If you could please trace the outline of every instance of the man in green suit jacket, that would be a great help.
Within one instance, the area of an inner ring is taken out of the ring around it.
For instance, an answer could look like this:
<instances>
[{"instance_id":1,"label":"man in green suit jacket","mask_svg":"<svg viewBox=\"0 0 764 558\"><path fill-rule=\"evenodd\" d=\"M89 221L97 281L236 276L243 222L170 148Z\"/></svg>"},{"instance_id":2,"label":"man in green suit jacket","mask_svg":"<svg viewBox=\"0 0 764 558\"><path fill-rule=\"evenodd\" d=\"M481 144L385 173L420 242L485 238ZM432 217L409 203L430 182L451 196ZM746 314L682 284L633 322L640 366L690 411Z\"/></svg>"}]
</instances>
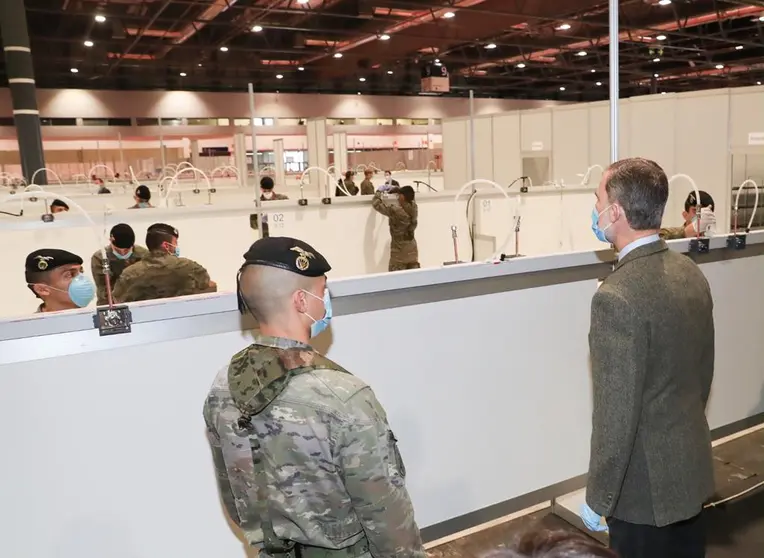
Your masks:
<instances>
[{"instance_id":1,"label":"man in green suit jacket","mask_svg":"<svg viewBox=\"0 0 764 558\"><path fill-rule=\"evenodd\" d=\"M643 159L627 159L615 163L605 172L598 190L592 228L599 239L612 243L620 254L618 264L593 297L589 338L593 386L593 423L587 495L582 517L591 529L601 529L600 517L604 517L609 527L611 546L623 558L704 558L705 536L701 513L704 502L713 495L714 487L710 433L705 413L714 371L714 331L712 295L707 280L692 259L670 250L658 234L668 194L668 181L664 172L656 163Z\"/></svg>"}]
</instances>

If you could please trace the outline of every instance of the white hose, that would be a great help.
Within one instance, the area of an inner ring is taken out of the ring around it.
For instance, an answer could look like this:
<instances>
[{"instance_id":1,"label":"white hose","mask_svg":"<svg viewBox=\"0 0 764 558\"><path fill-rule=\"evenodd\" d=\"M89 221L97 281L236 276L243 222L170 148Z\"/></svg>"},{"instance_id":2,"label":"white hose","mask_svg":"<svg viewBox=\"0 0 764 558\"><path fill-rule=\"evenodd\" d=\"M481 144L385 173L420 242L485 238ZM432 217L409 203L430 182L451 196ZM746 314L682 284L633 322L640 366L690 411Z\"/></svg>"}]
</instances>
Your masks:
<instances>
[{"instance_id":1,"label":"white hose","mask_svg":"<svg viewBox=\"0 0 764 558\"><path fill-rule=\"evenodd\" d=\"M214 181L216 173L220 172L221 174L226 171L233 171L236 177L237 181L241 181L240 180L239 172L237 168L231 165L223 165L213 169L210 175L210 179Z\"/></svg>"},{"instance_id":2,"label":"white hose","mask_svg":"<svg viewBox=\"0 0 764 558\"><path fill-rule=\"evenodd\" d=\"M361 163L362 164L357 165L355 170L357 171L355 172L365 172L368 168L365 164Z\"/></svg>"},{"instance_id":3,"label":"white hose","mask_svg":"<svg viewBox=\"0 0 764 558\"><path fill-rule=\"evenodd\" d=\"M212 186L208 176L199 168L191 166L187 168L179 169L172 178L168 187L165 192L165 195L161 198L167 208L169 206L168 201L169 197L178 181L178 176L182 173L192 171L194 172L194 177L201 175L206 182L208 191L212 189Z\"/></svg>"},{"instance_id":4,"label":"white hose","mask_svg":"<svg viewBox=\"0 0 764 558\"><path fill-rule=\"evenodd\" d=\"M400 161L398 162L397 162L394 169L397 171L406 171L407 169L406 164Z\"/></svg>"},{"instance_id":5,"label":"white hose","mask_svg":"<svg viewBox=\"0 0 764 558\"><path fill-rule=\"evenodd\" d=\"M79 182L81 178L83 178L87 184L89 182L89 178L86 175L82 174L76 174L72 177L75 181L75 186L79 185Z\"/></svg>"},{"instance_id":6,"label":"white hose","mask_svg":"<svg viewBox=\"0 0 764 558\"><path fill-rule=\"evenodd\" d=\"M590 166L587 170L582 176L583 177L581 183L582 186L588 186L592 170L599 169L601 173L604 173L604 169L600 164L595 164Z\"/></svg>"},{"instance_id":7,"label":"white hose","mask_svg":"<svg viewBox=\"0 0 764 558\"><path fill-rule=\"evenodd\" d=\"M511 202L511 198L502 186L495 182L485 179L475 179L464 184L454 197L454 204L458 203L458 198L462 195L467 188L480 184L484 184L492 186L500 191L509 202ZM508 244L514 231L514 227L510 227L510 230L504 242L499 247L496 253L492 256L491 260L498 259ZM457 226L455 223L452 228L452 229ZM453 222L458 222L458 219Z\"/></svg>"},{"instance_id":8,"label":"white hose","mask_svg":"<svg viewBox=\"0 0 764 558\"><path fill-rule=\"evenodd\" d=\"M303 191L304 185L304 180L308 173L312 171L317 171L325 174L329 181L330 186L335 178L332 174L330 174L327 170L320 167L309 167L302 173L299 181L301 193L301 198L304 199ZM338 187L348 196L352 195L345 189L344 184L337 182ZM328 193L331 194L331 191Z\"/></svg>"},{"instance_id":9,"label":"white hose","mask_svg":"<svg viewBox=\"0 0 764 558\"><path fill-rule=\"evenodd\" d=\"M98 247L104 260L106 260L107 256L105 248L106 239L99 234L98 228L90 216L80 205L70 198L41 190L40 192L23 192L16 195L23 199L42 198L52 200L58 199L73 207L81 213L89 223L97 241ZM17 199L15 195L14 198L8 198L0 201L2 203L11 199Z\"/></svg>"},{"instance_id":10,"label":"white hose","mask_svg":"<svg viewBox=\"0 0 764 558\"><path fill-rule=\"evenodd\" d=\"M112 176L112 183L116 183L116 176L113 170L105 165L101 164L100 164L93 166L88 173L88 179L93 176L94 172L93 171L97 169L104 169L110 172Z\"/></svg>"},{"instance_id":11,"label":"white hose","mask_svg":"<svg viewBox=\"0 0 764 558\"><path fill-rule=\"evenodd\" d=\"M185 161L183 161L176 166L176 173L180 172L181 171L181 167L188 168L197 168L192 163Z\"/></svg>"},{"instance_id":12,"label":"white hose","mask_svg":"<svg viewBox=\"0 0 764 558\"><path fill-rule=\"evenodd\" d=\"M755 191L755 195L754 208L746 230L746 232L749 232L753 224L756 212L758 208L759 194L759 188L755 181L750 179L748 179L739 186L735 201L734 209L735 223L735 233L737 228L737 218L739 203L739 198L742 191L745 186L750 183L754 187Z\"/></svg>"},{"instance_id":13,"label":"white hose","mask_svg":"<svg viewBox=\"0 0 764 558\"><path fill-rule=\"evenodd\" d=\"M430 160L427 164L426 168L429 172L429 170L433 170L437 171L437 164L434 160ZM432 169L431 167L432 165Z\"/></svg>"},{"instance_id":14,"label":"white hose","mask_svg":"<svg viewBox=\"0 0 764 558\"><path fill-rule=\"evenodd\" d=\"M669 187L677 178L683 178L690 182L695 194L697 213L697 219L700 220L700 192L695 182L689 175L683 174L676 174L669 179ZM700 237L700 224L698 220L697 232L697 236Z\"/></svg>"},{"instance_id":15,"label":"white hose","mask_svg":"<svg viewBox=\"0 0 764 558\"><path fill-rule=\"evenodd\" d=\"M57 173L48 167L44 167L36 170L33 174L31 178L31 183L35 185L35 179L38 173L43 172L50 173L55 177L59 184L59 186L63 188L63 183Z\"/></svg>"}]
</instances>

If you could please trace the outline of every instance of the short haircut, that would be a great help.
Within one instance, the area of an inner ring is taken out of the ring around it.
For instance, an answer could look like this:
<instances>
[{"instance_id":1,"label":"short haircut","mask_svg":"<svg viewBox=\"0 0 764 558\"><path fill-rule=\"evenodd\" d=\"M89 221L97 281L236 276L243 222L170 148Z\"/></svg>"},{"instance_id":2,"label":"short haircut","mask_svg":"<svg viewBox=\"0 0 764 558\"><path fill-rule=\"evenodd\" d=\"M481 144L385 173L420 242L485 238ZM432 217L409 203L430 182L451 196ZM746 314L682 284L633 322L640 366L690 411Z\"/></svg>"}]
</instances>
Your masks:
<instances>
[{"instance_id":1,"label":"short haircut","mask_svg":"<svg viewBox=\"0 0 764 558\"><path fill-rule=\"evenodd\" d=\"M352 177L354 173L350 170L347 170L345 174L345 178L348 180Z\"/></svg>"},{"instance_id":2,"label":"short haircut","mask_svg":"<svg viewBox=\"0 0 764 558\"><path fill-rule=\"evenodd\" d=\"M310 290L311 286L320 278L302 276L290 271L270 266L256 265L248 265L243 269L240 279L240 293L248 309L260 323L271 323L287 310L293 293L301 289Z\"/></svg>"},{"instance_id":3,"label":"short haircut","mask_svg":"<svg viewBox=\"0 0 764 558\"><path fill-rule=\"evenodd\" d=\"M631 228L638 231L659 229L661 224L668 196L668 179L662 168L653 161L642 158L628 158L616 162L610 165L606 172L606 190L609 202L619 204L624 210L627 221Z\"/></svg>"},{"instance_id":4,"label":"short haircut","mask_svg":"<svg viewBox=\"0 0 764 558\"><path fill-rule=\"evenodd\" d=\"M407 185L400 188L398 191L403 196L406 201L411 202L415 201L415 192L413 187Z\"/></svg>"},{"instance_id":5,"label":"short haircut","mask_svg":"<svg viewBox=\"0 0 764 558\"><path fill-rule=\"evenodd\" d=\"M135 243L135 235L134 231L130 225L124 223L120 223L111 228L110 235L114 246L121 249L128 249L133 247Z\"/></svg>"},{"instance_id":6,"label":"short haircut","mask_svg":"<svg viewBox=\"0 0 764 558\"><path fill-rule=\"evenodd\" d=\"M157 223L152 225L147 229L146 240L146 246L150 251L159 250L165 242L172 242L172 240L179 238L178 230L170 225L162 223Z\"/></svg>"},{"instance_id":7,"label":"short haircut","mask_svg":"<svg viewBox=\"0 0 764 558\"><path fill-rule=\"evenodd\" d=\"M375 172L371 169L366 169L364 172L365 175L373 175L374 173Z\"/></svg>"},{"instance_id":8,"label":"short haircut","mask_svg":"<svg viewBox=\"0 0 764 558\"><path fill-rule=\"evenodd\" d=\"M148 202L151 198L151 194L150 190L147 186L143 185L139 185L135 191L135 196L144 201Z\"/></svg>"},{"instance_id":9,"label":"short haircut","mask_svg":"<svg viewBox=\"0 0 764 558\"><path fill-rule=\"evenodd\" d=\"M39 284L50 285L50 271L45 271L35 272L25 271L25 279L28 287L37 298L41 299L40 295L35 291L34 285Z\"/></svg>"},{"instance_id":10,"label":"short haircut","mask_svg":"<svg viewBox=\"0 0 764 558\"><path fill-rule=\"evenodd\" d=\"M698 192L700 197L700 205L701 209L703 208L710 207L713 212L715 205L714 201L711 195L706 192L702 190ZM684 204L685 212L689 212L690 208L694 207L698 205L696 198L695 191L691 191Z\"/></svg>"},{"instance_id":11,"label":"short haircut","mask_svg":"<svg viewBox=\"0 0 764 558\"><path fill-rule=\"evenodd\" d=\"M554 531L543 529L528 532L521 537L510 549L500 550L487 555L487 558L618 558L616 553L580 533L560 530Z\"/></svg>"},{"instance_id":12,"label":"short haircut","mask_svg":"<svg viewBox=\"0 0 764 558\"><path fill-rule=\"evenodd\" d=\"M64 210L69 210L69 206L63 201L59 199L54 199L51 203L50 205L51 209L55 207L60 207L66 209Z\"/></svg>"},{"instance_id":13,"label":"short haircut","mask_svg":"<svg viewBox=\"0 0 764 558\"><path fill-rule=\"evenodd\" d=\"M261 177L260 184L261 189L273 189L275 184L273 178L266 176L262 178Z\"/></svg>"}]
</instances>

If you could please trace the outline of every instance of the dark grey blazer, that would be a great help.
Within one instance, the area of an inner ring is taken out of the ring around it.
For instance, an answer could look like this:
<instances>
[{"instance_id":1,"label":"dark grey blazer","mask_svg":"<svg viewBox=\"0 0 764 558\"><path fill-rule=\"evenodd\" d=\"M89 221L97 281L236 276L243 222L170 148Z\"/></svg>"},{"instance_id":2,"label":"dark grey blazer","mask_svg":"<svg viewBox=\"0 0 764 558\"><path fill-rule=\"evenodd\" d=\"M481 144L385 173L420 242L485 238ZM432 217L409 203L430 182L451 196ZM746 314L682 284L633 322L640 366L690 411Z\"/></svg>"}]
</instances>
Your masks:
<instances>
[{"instance_id":1,"label":"dark grey blazer","mask_svg":"<svg viewBox=\"0 0 764 558\"><path fill-rule=\"evenodd\" d=\"M663 526L691 518L701 511L703 503L713 494L714 486L710 435L705 413L714 371L714 341L713 302L708 282L696 264L684 255L669 250L662 240L635 249L621 260L593 297L589 339L592 368L594 406L587 502L599 514L632 523Z\"/></svg>"}]
</instances>

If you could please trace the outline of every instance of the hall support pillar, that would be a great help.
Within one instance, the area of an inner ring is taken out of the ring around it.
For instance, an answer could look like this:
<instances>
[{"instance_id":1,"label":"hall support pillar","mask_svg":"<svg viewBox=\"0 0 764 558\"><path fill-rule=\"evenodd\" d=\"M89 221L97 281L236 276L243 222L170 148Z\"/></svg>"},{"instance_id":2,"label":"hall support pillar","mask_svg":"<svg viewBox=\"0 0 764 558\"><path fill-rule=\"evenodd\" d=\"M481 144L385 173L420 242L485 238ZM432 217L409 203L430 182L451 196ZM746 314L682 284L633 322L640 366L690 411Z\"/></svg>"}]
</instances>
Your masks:
<instances>
[{"instance_id":1,"label":"hall support pillar","mask_svg":"<svg viewBox=\"0 0 764 558\"><path fill-rule=\"evenodd\" d=\"M273 141L274 163L275 174L274 179L277 189L285 189L285 170L284 147L284 139L277 139Z\"/></svg>"},{"instance_id":2,"label":"hall support pillar","mask_svg":"<svg viewBox=\"0 0 764 558\"><path fill-rule=\"evenodd\" d=\"M328 165L327 124L325 118L307 119L307 145L309 166L327 169ZM320 197L325 197L324 185L327 183L325 174L313 170L309 175L311 188ZM330 186L328 195L331 196L332 189Z\"/></svg>"},{"instance_id":3,"label":"hall support pillar","mask_svg":"<svg viewBox=\"0 0 764 558\"><path fill-rule=\"evenodd\" d=\"M13 113L23 175L28 183L35 171L45 167L39 114L36 96L36 90L24 0L0 0L0 33L2 37L7 74L12 100ZM47 185L47 173L41 172L35 178L36 184Z\"/></svg>"},{"instance_id":4,"label":"hall support pillar","mask_svg":"<svg viewBox=\"0 0 764 558\"><path fill-rule=\"evenodd\" d=\"M347 134L343 132L333 134L333 142L334 164L336 171L336 176L341 179L348 168Z\"/></svg>"},{"instance_id":5,"label":"hall support pillar","mask_svg":"<svg viewBox=\"0 0 764 558\"><path fill-rule=\"evenodd\" d=\"M234 137L234 158L235 166L238 172L242 185L247 183L248 172L246 142L246 136L242 133L236 133ZM255 178L257 183L257 172L255 172ZM255 165L255 171L257 170L257 166ZM255 156L255 164L256 162L256 153Z\"/></svg>"},{"instance_id":6,"label":"hall support pillar","mask_svg":"<svg viewBox=\"0 0 764 558\"><path fill-rule=\"evenodd\" d=\"M190 142L190 154L191 164L198 168L200 168L201 159L200 155L200 151L199 140L191 139Z\"/></svg>"}]
</instances>

